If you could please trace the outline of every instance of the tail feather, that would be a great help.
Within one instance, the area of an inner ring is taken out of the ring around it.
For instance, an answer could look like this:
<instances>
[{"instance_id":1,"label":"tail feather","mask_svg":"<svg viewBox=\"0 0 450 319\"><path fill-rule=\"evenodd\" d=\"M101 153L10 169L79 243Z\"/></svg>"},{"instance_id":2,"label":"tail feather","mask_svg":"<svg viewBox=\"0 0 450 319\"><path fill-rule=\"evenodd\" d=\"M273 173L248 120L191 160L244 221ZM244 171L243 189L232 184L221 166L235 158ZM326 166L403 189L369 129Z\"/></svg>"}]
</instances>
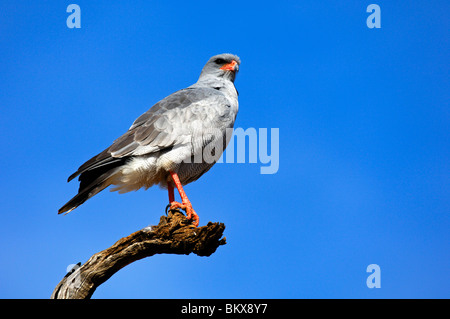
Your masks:
<instances>
[{"instance_id":1,"label":"tail feather","mask_svg":"<svg viewBox=\"0 0 450 319\"><path fill-rule=\"evenodd\" d=\"M79 169L68 178L68 182L69 182L73 179L79 175L85 173L83 172L91 171L97 168L99 168L103 166L108 166L114 163L118 163L122 164L124 159L122 158L116 158L112 157L108 150L109 149L106 149L89 160L79 167Z\"/></svg>"},{"instance_id":2,"label":"tail feather","mask_svg":"<svg viewBox=\"0 0 450 319\"><path fill-rule=\"evenodd\" d=\"M90 198L97 194L109 186L111 178L118 172L120 171L120 167L127 161L126 157L121 159L114 159L108 163L104 163L101 165L94 165L94 168L85 168L79 177L80 184L78 192L74 197L58 210L58 214L66 213L67 214L82 204Z\"/></svg>"},{"instance_id":3,"label":"tail feather","mask_svg":"<svg viewBox=\"0 0 450 319\"><path fill-rule=\"evenodd\" d=\"M62 207L58 210L58 214L66 213L66 214L70 212L98 193L110 185L106 184L101 185L103 184L98 185L96 184L91 188L87 188L81 191Z\"/></svg>"}]
</instances>

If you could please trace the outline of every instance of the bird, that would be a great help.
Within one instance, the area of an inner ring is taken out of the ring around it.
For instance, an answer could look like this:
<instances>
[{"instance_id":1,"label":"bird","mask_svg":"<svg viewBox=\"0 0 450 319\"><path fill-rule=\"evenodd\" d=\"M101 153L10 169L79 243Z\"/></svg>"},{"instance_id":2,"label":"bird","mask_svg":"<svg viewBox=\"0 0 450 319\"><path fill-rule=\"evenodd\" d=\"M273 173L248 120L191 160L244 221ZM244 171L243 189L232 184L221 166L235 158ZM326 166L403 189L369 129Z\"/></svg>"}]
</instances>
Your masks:
<instances>
[{"instance_id":1,"label":"bird","mask_svg":"<svg viewBox=\"0 0 450 319\"><path fill-rule=\"evenodd\" d=\"M239 107L237 90L234 84L241 62L238 56L228 53L223 53L210 58L204 66L196 83L184 89L179 90L159 101L134 121L130 128L107 148L81 165L76 172L69 176L68 182L77 177L80 183L78 193L58 210L58 214L67 214L107 187L112 186L110 190L125 193L143 188L147 189L155 185L168 190L170 209L185 209L186 216L196 228L199 224L199 217L182 187L197 180L215 164L227 146L231 136L228 132L233 130ZM182 202L175 201L174 188L178 189Z\"/></svg>"}]
</instances>

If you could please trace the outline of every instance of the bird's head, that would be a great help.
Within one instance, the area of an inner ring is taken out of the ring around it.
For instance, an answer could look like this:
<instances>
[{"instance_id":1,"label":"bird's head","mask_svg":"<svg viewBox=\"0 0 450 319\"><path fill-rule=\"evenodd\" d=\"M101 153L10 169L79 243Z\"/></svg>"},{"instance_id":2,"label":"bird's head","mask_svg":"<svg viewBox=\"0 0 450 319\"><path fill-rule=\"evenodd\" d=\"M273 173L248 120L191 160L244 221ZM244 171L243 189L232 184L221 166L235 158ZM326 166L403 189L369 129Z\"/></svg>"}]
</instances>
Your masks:
<instances>
[{"instance_id":1,"label":"bird's head","mask_svg":"<svg viewBox=\"0 0 450 319\"><path fill-rule=\"evenodd\" d=\"M238 56L232 54L224 53L211 57L203 68L201 73L200 78L212 76L227 79L234 82L235 77L239 70L240 60Z\"/></svg>"}]
</instances>

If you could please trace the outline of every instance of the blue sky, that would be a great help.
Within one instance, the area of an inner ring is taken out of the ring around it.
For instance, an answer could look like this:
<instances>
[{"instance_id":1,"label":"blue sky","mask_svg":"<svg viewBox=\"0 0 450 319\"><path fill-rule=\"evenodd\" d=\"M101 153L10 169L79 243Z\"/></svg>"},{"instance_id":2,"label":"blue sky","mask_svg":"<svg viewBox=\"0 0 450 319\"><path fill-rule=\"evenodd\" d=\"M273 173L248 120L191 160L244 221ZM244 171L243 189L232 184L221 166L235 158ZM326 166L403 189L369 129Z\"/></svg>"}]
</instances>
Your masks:
<instances>
[{"instance_id":1,"label":"blue sky","mask_svg":"<svg viewBox=\"0 0 450 319\"><path fill-rule=\"evenodd\" d=\"M204 226L209 221L225 222L227 243L210 257L159 255L139 261L124 268L96 290L93 298L449 298L450 238L449 41L449 1L376 1L381 9L381 30L366 27L368 1L306 1L267 2L156 1L76 1L81 9L81 29L68 29L66 7L73 2L55 1L0 2L0 104L1 108L0 207L1 213L0 298L48 298L69 264L86 261L91 255L110 246L120 238L146 226L157 223L167 203L167 192L157 188L121 195L104 191L65 217L56 212L78 189L77 182L66 183L67 176L125 132L137 117L162 98L195 82L205 62L213 55L227 51L241 56L242 64L236 82L240 95L240 108L235 127L279 128L279 171L274 175L260 175L261 163L219 164L185 189ZM368 264L378 264L381 269L381 289L366 287Z\"/></svg>"}]
</instances>

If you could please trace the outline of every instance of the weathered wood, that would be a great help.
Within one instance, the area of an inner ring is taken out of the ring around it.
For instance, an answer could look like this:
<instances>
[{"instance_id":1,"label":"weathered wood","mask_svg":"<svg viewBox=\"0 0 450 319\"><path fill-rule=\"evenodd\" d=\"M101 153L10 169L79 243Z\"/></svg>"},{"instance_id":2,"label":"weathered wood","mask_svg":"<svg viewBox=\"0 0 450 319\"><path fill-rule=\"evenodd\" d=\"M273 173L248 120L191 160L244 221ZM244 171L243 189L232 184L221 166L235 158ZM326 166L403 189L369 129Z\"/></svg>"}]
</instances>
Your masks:
<instances>
[{"instance_id":1,"label":"weathered wood","mask_svg":"<svg viewBox=\"0 0 450 319\"><path fill-rule=\"evenodd\" d=\"M80 266L75 266L72 271L66 275L56 287L51 295L51 299L87 299L91 297L97 287L107 280L120 269L137 260L157 254L188 254L193 253L199 256L209 256L216 251L218 246L226 244L226 238L222 238L225 227L224 223L215 223L209 222L206 226L198 227L192 226L190 221L179 211L170 211L167 216L162 216L158 225L145 228L119 240L113 246L93 255L87 262Z\"/></svg>"}]
</instances>

